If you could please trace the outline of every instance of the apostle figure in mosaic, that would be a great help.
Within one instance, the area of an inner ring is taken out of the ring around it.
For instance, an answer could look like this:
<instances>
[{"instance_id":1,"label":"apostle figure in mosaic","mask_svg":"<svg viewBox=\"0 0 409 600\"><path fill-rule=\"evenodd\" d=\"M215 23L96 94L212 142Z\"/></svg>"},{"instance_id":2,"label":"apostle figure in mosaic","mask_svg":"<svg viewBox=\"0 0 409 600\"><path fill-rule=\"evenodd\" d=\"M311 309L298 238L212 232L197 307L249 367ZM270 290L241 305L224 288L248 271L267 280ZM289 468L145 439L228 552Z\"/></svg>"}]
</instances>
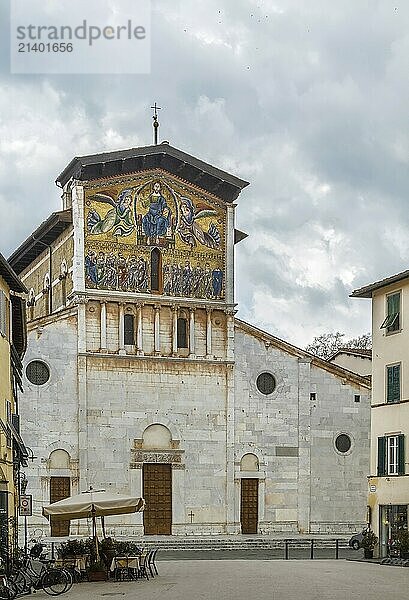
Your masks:
<instances>
[{"instance_id":1,"label":"apostle figure in mosaic","mask_svg":"<svg viewBox=\"0 0 409 600\"><path fill-rule=\"evenodd\" d=\"M139 267L137 257L132 255L128 260L128 287L130 291L137 291L138 287L138 283Z\"/></svg>"},{"instance_id":2,"label":"apostle figure in mosaic","mask_svg":"<svg viewBox=\"0 0 409 600\"><path fill-rule=\"evenodd\" d=\"M138 263L138 291L142 292L147 291L148 285L148 277L147 264L146 260L142 257L140 257Z\"/></svg>"},{"instance_id":3,"label":"apostle figure in mosaic","mask_svg":"<svg viewBox=\"0 0 409 600\"><path fill-rule=\"evenodd\" d=\"M196 247L198 242L210 248L217 248L220 246L221 236L215 224L211 223L207 232L197 223L198 220L207 217L217 215L216 211L212 209L203 209L196 212L192 202L188 197L181 197L180 206L181 213L179 225L177 230L182 241L191 248Z\"/></svg>"},{"instance_id":4,"label":"apostle figure in mosaic","mask_svg":"<svg viewBox=\"0 0 409 600\"><path fill-rule=\"evenodd\" d=\"M212 281L213 295L216 299L221 297L223 278L223 273L219 267L215 267L217 268L213 270L212 275Z\"/></svg>"},{"instance_id":5,"label":"apostle figure in mosaic","mask_svg":"<svg viewBox=\"0 0 409 600\"><path fill-rule=\"evenodd\" d=\"M163 288L164 294L169 295L172 293L172 277L171 266L167 264L165 264L163 268Z\"/></svg>"},{"instance_id":6,"label":"apostle figure in mosaic","mask_svg":"<svg viewBox=\"0 0 409 600\"><path fill-rule=\"evenodd\" d=\"M115 236L129 236L135 228L131 209L132 201L132 189L125 189L119 195L117 200L104 193L97 193L89 199L103 203L110 204L113 208L108 211L103 218L94 208L90 210L87 217L87 223L88 229L91 234L101 234L111 232Z\"/></svg>"},{"instance_id":7,"label":"apostle figure in mosaic","mask_svg":"<svg viewBox=\"0 0 409 600\"><path fill-rule=\"evenodd\" d=\"M182 271L182 295L188 297L191 295L192 279L192 270L189 261L186 261Z\"/></svg>"},{"instance_id":8,"label":"apostle figure in mosaic","mask_svg":"<svg viewBox=\"0 0 409 600\"><path fill-rule=\"evenodd\" d=\"M118 283L119 287L123 290L127 290L128 280L128 268L126 259L120 252L118 255L117 267L118 277Z\"/></svg>"},{"instance_id":9,"label":"apostle figure in mosaic","mask_svg":"<svg viewBox=\"0 0 409 600\"><path fill-rule=\"evenodd\" d=\"M104 286L106 273L106 266L105 253L101 251L98 254L96 262L97 280L98 286Z\"/></svg>"},{"instance_id":10,"label":"apostle figure in mosaic","mask_svg":"<svg viewBox=\"0 0 409 600\"><path fill-rule=\"evenodd\" d=\"M117 260L115 255L111 252L106 258L105 273L105 287L115 289L117 286L117 279L118 281L116 265Z\"/></svg>"},{"instance_id":11,"label":"apostle figure in mosaic","mask_svg":"<svg viewBox=\"0 0 409 600\"><path fill-rule=\"evenodd\" d=\"M147 244L158 243L158 238L161 236L165 236L170 225L171 219L171 211L166 202L166 200L162 194L160 182L155 182L153 186L153 191L145 200L141 200L141 205L149 211L142 217L142 226L147 240Z\"/></svg>"},{"instance_id":12,"label":"apostle figure in mosaic","mask_svg":"<svg viewBox=\"0 0 409 600\"><path fill-rule=\"evenodd\" d=\"M87 283L91 283L91 284L96 286L98 282L96 262L96 255L94 251L89 251L85 258L85 270Z\"/></svg>"}]
</instances>

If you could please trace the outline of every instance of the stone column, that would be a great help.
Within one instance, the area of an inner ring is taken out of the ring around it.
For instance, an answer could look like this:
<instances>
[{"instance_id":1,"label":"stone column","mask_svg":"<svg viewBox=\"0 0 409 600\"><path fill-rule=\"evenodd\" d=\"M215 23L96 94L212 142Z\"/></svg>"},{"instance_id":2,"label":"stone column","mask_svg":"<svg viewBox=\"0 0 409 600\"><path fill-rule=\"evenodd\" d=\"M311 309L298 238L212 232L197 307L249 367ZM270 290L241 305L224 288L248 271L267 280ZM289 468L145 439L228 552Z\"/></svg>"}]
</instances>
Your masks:
<instances>
[{"instance_id":1,"label":"stone column","mask_svg":"<svg viewBox=\"0 0 409 600\"><path fill-rule=\"evenodd\" d=\"M195 356L195 308L191 307L193 308L190 308L190 312L189 317L190 315L189 324L189 354L193 359Z\"/></svg>"},{"instance_id":2,"label":"stone column","mask_svg":"<svg viewBox=\"0 0 409 600\"><path fill-rule=\"evenodd\" d=\"M211 358L212 356L212 322L211 324L212 309L208 308L206 308L207 321L206 332L206 358Z\"/></svg>"},{"instance_id":3,"label":"stone column","mask_svg":"<svg viewBox=\"0 0 409 600\"><path fill-rule=\"evenodd\" d=\"M85 252L84 243L84 190L83 185L74 184L72 191L72 210L74 230L73 236L74 240L73 273L72 271L73 285L73 291L76 292L85 290L85 285L84 256Z\"/></svg>"},{"instance_id":4,"label":"stone column","mask_svg":"<svg viewBox=\"0 0 409 600\"><path fill-rule=\"evenodd\" d=\"M226 356L226 360L230 361L234 361L234 345L235 341L234 320L234 316L236 311L232 310L226 310L226 325L227 333Z\"/></svg>"},{"instance_id":5,"label":"stone column","mask_svg":"<svg viewBox=\"0 0 409 600\"><path fill-rule=\"evenodd\" d=\"M78 331L78 353L85 353L87 348L86 323L86 306L88 299L81 297L76 296L74 299L74 303L77 305Z\"/></svg>"},{"instance_id":6,"label":"stone column","mask_svg":"<svg viewBox=\"0 0 409 600\"><path fill-rule=\"evenodd\" d=\"M88 456L88 433L87 410L87 368L86 345L86 305L88 301L86 298L76 296L73 302L77 305L78 315L77 356L78 394L78 411L77 415L78 425L78 450L80 489L87 489L90 483L89 479Z\"/></svg>"},{"instance_id":7,"label":"stone column","mask_svg":"<svg viewBox=\"0 0 409 600\"><path fill-rule=\"evenodd\" d=\"M240 532L240 515L236 514L235 481L235 467L234 462L235 440L235 405L234 382L234 364L227 364L226 367L226 533L235 534Z\"/></svg>"},{"instance_id":8,"label":"stone column","mask_svg":"<svg viewBox=\"0 0 409 600\"><path fill-rule=\"evenodd\" d=\"M156 304L154 306L154 350L155 354L159 354L160 352L160 305Z\"/></svg>"},{"instance_id":9,"label":"stone column","mask_svg":"<svg viewBox=\"0 0 409 600\"><path fill-rule=\"evenodd\" d=\"M137 325L136 346L136 350L138 355L142 355L144 354L143 349L143 333L142 312L143 304L137 304Z\"/></svg>"},{"instance_id":10,"label":"stone column","mask_svg":"<svg viewBox=\"0 0 409 600\"><path fill-rule=\"evenodd\" d=\"M119 353L120 355L124 355L126 354L124 341L124 303L120 303L119 306Z\"/></svg>"},{"instance_id":11,"label":"stone column","mask_svg":"<svg viewBox=\"0 0 409 600\"><path fill-rule=\"evenodd\" d=\"M100 349L102 350L106 350L107 348L107 319L106 302L101 302L100 311Z\"/></svg>"},{"instance_id":12,"label":"stone column","mask_svg":"<svg viewBox=\"0 0 409 600\"><path fill-rule=\"evenodd\" d=\"M225 290L225 298L227 304L234 304L234 240L235 218L235 204L227 205L226 241L226 247L225 278L224 282Z\"/></svg>"},{"instance_id":13,"label":"stone column","mask_svg":"<svg viewBox=\"0 0 409 600\"><path fill-rule=\"evenodd\" d=\"M178 306L173 306L172 309L172 355L176 357L178 349L177 344L177 328L178 310Z\"/></svg>"},{"instance_id":14,"label":"stone column","mask_svg":"<svg viewBox=\"0 0 409 600\"><path fill-rule=\"evenodd\" d=\"M311 494L311 433L310 429L311 423L310 399L311 381L311 359L305 358L298 358L298 438L299 451L298 466L298 528L300 533L310 533Z\"/></svg>"}]
</instances>

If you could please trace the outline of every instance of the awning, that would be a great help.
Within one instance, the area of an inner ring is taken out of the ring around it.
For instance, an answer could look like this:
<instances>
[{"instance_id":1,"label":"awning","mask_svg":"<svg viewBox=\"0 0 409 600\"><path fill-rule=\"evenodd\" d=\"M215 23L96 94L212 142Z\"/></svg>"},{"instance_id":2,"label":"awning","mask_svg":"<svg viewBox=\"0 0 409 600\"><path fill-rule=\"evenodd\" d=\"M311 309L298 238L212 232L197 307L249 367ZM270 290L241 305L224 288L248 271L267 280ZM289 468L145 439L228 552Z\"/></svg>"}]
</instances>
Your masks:
<instances>
[{"instance_id":1,"label":"awning","mask_svg":"<svg viewBox=\"0 0 409 600\"><path fill-rule=\"evenodd\" d=\"M78 519L114 515L128 514L138 512L144 510L145 502L143 498L127 496L104 491L89 491L78 494L43 507L43 514L46 518L53 517L56 521L61 520Z\"/></svg>"}]
</instances>

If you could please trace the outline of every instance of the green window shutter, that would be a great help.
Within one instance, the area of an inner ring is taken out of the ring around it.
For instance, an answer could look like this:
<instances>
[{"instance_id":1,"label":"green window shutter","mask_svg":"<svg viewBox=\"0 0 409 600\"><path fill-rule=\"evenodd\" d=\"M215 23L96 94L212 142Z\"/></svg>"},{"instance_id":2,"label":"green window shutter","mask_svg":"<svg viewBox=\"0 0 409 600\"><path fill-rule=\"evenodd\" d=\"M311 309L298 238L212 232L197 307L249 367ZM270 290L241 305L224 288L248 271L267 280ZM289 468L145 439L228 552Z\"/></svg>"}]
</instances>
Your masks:
<instances>
[{"instance_id":1,"label":"green window shutter","mask_svg":"<svg viewBox=\"0 0 409 600\"><path fill-rule=\"evenodd\" d=\"M406 437L402 434L398 436L398 474L400 475L404 475L405 473L405 442L404 437Z\"/></svg>"},{"instance_id":2,"label":"green window shutter","mask_svg":"<svg viewBox=\"0 0 409 600\"><path fill-rule=\"evenodd\" d=\"M393 315L397 313L399 313L400 303L400 295L401 294L398 293L388 296L388 315Z\"/></svg>"},{"instance_id":3,"label":"green window shutter","mask_svg":"<svg viewBox=\"0 0 409 600\"><path fill-rule=\"evenodd\" d=\"M382 476L386 474L386 437L379 437L378 440L378 465L377 472L378 476Z\"/></svg>"},{"instance_id":4,"label":"green window shutter","mask_svg":"<svg viewBox=\"0 0 409 600\"><path fill-rule=\"evenodd\" d=\"M400 326L400 293L398 292L387 297L387 310L388 314L387 319L387 324L386 326L388 331L395 331L399 330Z\"/></svg>"},{"instance_id":5,"label":"green window shutter","mask_svg":"<svg viewBox=\"0 0 409 600\"><path fill-rule=\"evenodd\" d=\"M400 365L395 365L387 368L387 402L389 403L400 402Z\"/></svg>"}]
</instances>

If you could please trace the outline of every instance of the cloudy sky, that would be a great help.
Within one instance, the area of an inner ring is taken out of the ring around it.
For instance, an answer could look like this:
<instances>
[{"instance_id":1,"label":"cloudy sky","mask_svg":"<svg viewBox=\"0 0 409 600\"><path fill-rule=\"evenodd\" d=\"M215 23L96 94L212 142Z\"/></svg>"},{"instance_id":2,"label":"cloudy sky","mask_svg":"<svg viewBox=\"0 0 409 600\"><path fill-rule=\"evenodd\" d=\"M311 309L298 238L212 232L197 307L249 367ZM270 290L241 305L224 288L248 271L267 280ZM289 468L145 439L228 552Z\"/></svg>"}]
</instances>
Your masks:
<instances>
[{"instance_id":1,"label":"cloudy sky","mask_svg":"<svg viewBox=\"0 0 409 600\"><path fill-rule=\"evenodd\" d=\"M7 2L1 2L0 104L0 250L7 256L53 211L61 208L59 191L53 181L73 156L151 143L151 104L155 100L162 106L160 136L173 145L251 182L238 199L237 226L250 236L237 247L237 296L240 317L302 347L320 333L340 330L353 337L370 329L370 301L347 298L353 289L409 267L409 220L407 196L409 192L409 3L401 1L353 0L153 0L151 75L62 75L58 76L10 75L9 63Z\"/></svg>"}]
</instances>

